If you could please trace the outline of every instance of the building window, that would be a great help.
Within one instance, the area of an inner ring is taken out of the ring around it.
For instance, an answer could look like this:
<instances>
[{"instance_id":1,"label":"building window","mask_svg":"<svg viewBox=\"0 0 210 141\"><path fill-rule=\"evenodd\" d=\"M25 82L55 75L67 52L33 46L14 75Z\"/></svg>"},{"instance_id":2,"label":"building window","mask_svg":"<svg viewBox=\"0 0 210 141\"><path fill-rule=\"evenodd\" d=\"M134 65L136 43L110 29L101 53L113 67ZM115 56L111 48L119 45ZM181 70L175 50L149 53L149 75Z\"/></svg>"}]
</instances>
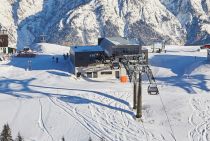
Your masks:
<instances>
[{"instance_id":1,"label":"building window","mask_svg":"<svg viewBox=\"0 0 210 141\"><path fill-rule=\"evenodd\" d=\"M92 78L92 72L87 72L87 76L88 78Z\"/></svg>"},{"instance_id":2,"label":"building window","mask_svg":"<svg viewBox=\"0 0 210 141\"><path fill-rule=\"evenodd\" d=\"M139 52L138 48L134 48L134 52L136 53L140 53Z\"/></svg>"},{"instance_id":3,"label":"building window","mask_svg":"<svg viewBox=\"0 0 210 141\"><path fill-rule=\"evenodd\" d=\"M124 48L122 49L124 54L127 53L125 54L129 53L129 49L128 48Z\"/></svg>"},{"instance_id":4,"label":"building window","mask_svg":"<svg viewBox=\"0 0 210 141\"><path fill-rule=\"evenodd\" d=\"M89 57L91 58L95 58L96 55L94 54L90 54Z\"/></svg>"},{"instance_id":5,"label":"building window","mask_svg":"<svg viewBox=\"0 0 210 141\"><path fill-rule=\"evenodd\" d=\"M93 72L93 78L97 78L98 76L97 72Z\"/></svg>"},{"instance_id":6,"label":"building window","mask_svg":"<svg viewBox=\"0 0 210 141\"><path fill-rule=\"evenodd\" d=\"M102 74L100 75L111 75L112 73L112 71L105 71L100 73Z\"/></svg>"},{"instance_id":7,"label":"building window","mask_svg":"<svg viewBox=\"0 0 210 141\"><path fill-rule=\"evenodd\" d=\"M96 54L90 54L89 57L89 61L91 61L91 62L95 60L96 56Z\"/></svg>"}]
</instances>

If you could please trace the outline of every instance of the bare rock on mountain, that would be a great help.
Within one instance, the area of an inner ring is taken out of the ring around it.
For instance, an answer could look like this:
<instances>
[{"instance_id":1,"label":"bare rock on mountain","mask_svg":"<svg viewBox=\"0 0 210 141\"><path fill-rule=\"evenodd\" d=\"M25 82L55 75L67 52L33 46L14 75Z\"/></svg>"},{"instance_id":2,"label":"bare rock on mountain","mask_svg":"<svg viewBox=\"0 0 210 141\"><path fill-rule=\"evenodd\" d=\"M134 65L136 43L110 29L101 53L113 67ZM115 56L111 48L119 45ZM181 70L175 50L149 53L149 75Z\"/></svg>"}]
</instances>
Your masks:
<instances>
[{"instance_id":1,"label":"bare rock on mountain","mask_svg":"<svg viewBox=\"0 0 210 141\"><path fill-rule=\"evenodd\" d=\"M40 41L40 35L44 33L48 41L48 42L66 45L96 44L98 37L122 36L130 38L136 38L144 44L150 44L153 40L160 39L166 40L170 44L198 44L207 42L210 36L210 1L206 0L156 0L96 0L35 0L3 0L4 1L0 6L0 23L4 26L11 30L15 37L16 41L17 47L21 48L28 44Z\"/></svg>"}]
</instances>

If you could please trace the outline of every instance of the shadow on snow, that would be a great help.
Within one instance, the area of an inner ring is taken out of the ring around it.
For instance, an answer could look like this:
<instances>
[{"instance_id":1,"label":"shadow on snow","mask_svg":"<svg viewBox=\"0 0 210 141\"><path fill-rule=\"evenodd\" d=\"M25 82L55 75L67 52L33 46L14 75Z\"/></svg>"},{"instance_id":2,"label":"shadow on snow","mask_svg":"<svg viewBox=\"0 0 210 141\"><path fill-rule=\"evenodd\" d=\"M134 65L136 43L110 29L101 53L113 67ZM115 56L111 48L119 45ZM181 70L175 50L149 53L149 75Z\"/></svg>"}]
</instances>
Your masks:
<instances>
[{"instance_id":1,"label":"shadow on snow","mask_svg":"<svg viewBox=\"0 0 210 141\"><path fill-rule=\"evenodd\" d=\"M73 91L85 92L93 94L110 99L111 99L124 105L129 106L129 104L128 102L124 100L105 93L91 90L77 89L71 89L55 87L42 86L38 85L35 85L29 84L33 81L37 79L33 78L32 78L24 80L18 80L6 78L1 78L0 81L0 94L3 94L13 96L19 98L26 98L28 99L41 96L54 97L56 97L62 101L74 104L90 104L90 103L101 106L111 109L129 114L133 117L134 113L128 110L126 110L122 108L116 107L109 105L96 101L88 99L83 97L75 96L68 95L60 93L59 94L55 93L51 93L53 92L57 92L57 90L63 90L68 91L69 94ZM16 84L19 87L15 87ZM51 90L51 92L48 91Z\"/></svg>"},{"instance_id":2,"label":"shadow on snow","mask_svg":"<svg viewBox=\"0 0 210 141\"><path fill-rule=\"evenodd\" d=\"M178 87L184 89L187 93L192 94L196 94L196 91L192 88L197 88L203 90L207 92L209 92L210 90L207 85L207 81L209 81L210 79L206 78L206 75L202 74L191 74L192 71L201 66L209 63L206 61L206 57L185 56L172 55L157 55L150 59L151 66L160 67L168 69L169 69L177 76L163 77L156 77L157 80L169 84L169 85Z\"/></svg>"}]
</instances>

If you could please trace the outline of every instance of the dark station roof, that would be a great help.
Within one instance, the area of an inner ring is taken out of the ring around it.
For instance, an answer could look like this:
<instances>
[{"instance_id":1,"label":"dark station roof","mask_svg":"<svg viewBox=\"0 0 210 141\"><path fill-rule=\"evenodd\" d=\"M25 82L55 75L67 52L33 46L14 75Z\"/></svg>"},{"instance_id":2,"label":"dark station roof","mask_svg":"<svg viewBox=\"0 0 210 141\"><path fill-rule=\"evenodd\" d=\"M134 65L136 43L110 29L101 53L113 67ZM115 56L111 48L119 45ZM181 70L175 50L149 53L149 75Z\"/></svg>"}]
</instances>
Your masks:
<instances>
[{"instance_id":1,"label":"dark station roof","mask_svg":"<svg viewBox=\"0 0 210 141\"><path fill-rule=\"evenodd\" d=\"M131 40L121 37L106 37L108 38L104 38L106 39L113 43L115 45L138 45L135 41Z\"/></svg>"},{"instance_id":2,"label":"dark station roof","mask_svg":"<svg viewBox=\"0 0 210 141\"><path fill-rule=\"evenodd\" d=\"M75 52L94 52L103 51L103 49L99 46L95 45L97 46L75 46L70 48Z\"/></svg>"}]
</instances>

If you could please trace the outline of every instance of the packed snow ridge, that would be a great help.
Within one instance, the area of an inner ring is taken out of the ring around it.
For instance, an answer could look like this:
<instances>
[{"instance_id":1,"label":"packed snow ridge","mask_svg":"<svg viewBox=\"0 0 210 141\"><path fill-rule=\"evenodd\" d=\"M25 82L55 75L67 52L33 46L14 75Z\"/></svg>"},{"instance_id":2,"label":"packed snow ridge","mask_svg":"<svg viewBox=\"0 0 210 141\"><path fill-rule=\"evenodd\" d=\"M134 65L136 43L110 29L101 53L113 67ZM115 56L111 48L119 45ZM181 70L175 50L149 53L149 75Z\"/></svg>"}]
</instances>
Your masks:
<instances>
[{"instance_id":1,"label":"packed snow ridge","mask_svg":"<svg viewBox=\"0 0 210 141\"><path fill-rule=\"evenodd\" d=\"M210 112L210 98L209 94L210 88L210 74L209 72L210 66L206 59L206 51L198 51L199 47L195 46L191 47L187 46L166 46L167 53L149 53L149 60L160 91L160 95L148 95L147 90L148 84L147 80L143 80L142 86L143 116L141 120L136 120L135 115L136 111L132 109L133 93L133 87L132 83L121 83L116 79L101 79L82 79L84 78L77 79L74 75L70 73L72 69L71 62L63 58L63 53L69 52L69 47L55 45L53 44L42 43L34 46L38 53L36 57L31 59L14 57L8 62L1 62L0 67L0 127L7 123L11 127L13 138L19 131L26 141L58 141L64 136L66 141L88 141L89 137L94 141L98 141L103 138L107 141L175 141L196 141L200 140L205 141L210 141ZM28 60L31 60L32 68L31 72L26 70ZM53 56L59 58L58 63L52 61Z\"/></svg>"},{"instance_id":2,"label":"packed snow ridge","mask_svg":"<svg viewBox=\"0 0 210 141\"><path fill-rule=\"evenodd\" d=\"M96 44L98 37L117 36L121 36L131 38L137 38L141 42L145 44L149 44L155 39L165 39L168 43L185 44L195 44L204 43L209 39L210 29L210 0L144 0L73 0L23 0L2 0L0 7L0 23L8 28L15 35L18 48L23 48L27 42L32 43L40 41L40 35L43 33L47 35L48 42L57 43L64 45L73 45Z\"/></svg>"}]
</instances>

